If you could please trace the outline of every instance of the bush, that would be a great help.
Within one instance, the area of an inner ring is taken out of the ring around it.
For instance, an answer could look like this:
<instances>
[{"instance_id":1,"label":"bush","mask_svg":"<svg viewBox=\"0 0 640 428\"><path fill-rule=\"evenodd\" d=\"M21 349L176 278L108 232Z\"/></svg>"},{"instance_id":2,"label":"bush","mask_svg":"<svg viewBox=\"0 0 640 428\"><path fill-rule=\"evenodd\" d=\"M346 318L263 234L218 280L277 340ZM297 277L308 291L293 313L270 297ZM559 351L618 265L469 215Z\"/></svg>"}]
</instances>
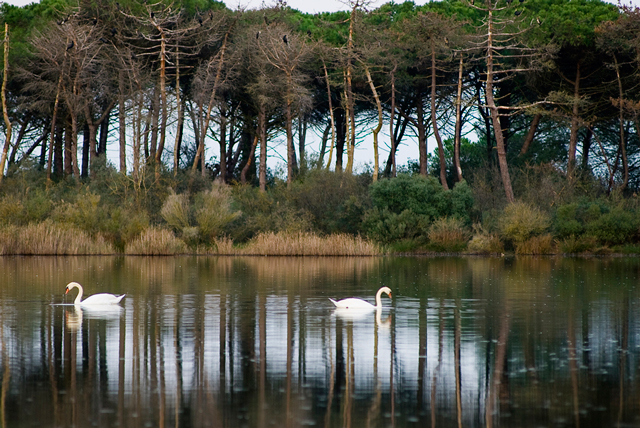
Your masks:
<instances>
[{"instance_id":1,"label":"bush","mask_svg":"<svg viewBox=\"0 0 640 428\"><path fill-rule=\"evenodd\" d=\"M182 254L186 252L187 248L184 242L176 237L171 231L155 227L151 227L142 232L138 237L126 245L125 250L125 254L134 255L169 255Z\"/></svg>"},{"instance_id":2,"label":"bush","mask_svg":"<svg viewBox=\"0 0 640 428\"><path fill-rule=\"evenodd\" d=\"M196 198L196 207L195 218L201 239L207 242L211 242L215 238L220 237L223 235L228 224L241 215L241 211L233 211L231 207L231 191L229 186L214 184L211 190L199 194Z\"/></svg>"},{"instance_id":3,"label":"bush","mask_svg":"<svg viewBox=\"0 0 640 428\"><path fill-rule=\"evenodd\" d=\"M183 228L190 226L189 201L186 194L170 194L162 206L161 215L167 224L176 232L181 233Z\"/></svg>"},{"instance_id":4,"label":"bush","mask_svg":"<svg viewBox=\"0 0 640 428\"><path fill-rule=\"evenodd\" d=\"M561 253L575 254L582 253L591 253L597 251L598 245L596 238L591 236L576 236L572 235L563 239L558 242L558 248Z\"/></svg>"},{"instance_id":5,"label":"bush","mask_svg":"<svg viewBox=\"0 0 640 428\"><path fill-rule=\"evenodd\" d=\"M430 227L428 234L431 248L436 251L451 252L456 252L464 249L469 239L469 233L462 220L455 217L450 218L445 217L435 221Z\"/></svg>"},{"instance_id":6,"label":"bush","mask_svg":"<svg viewBox=\"0 0 640 428\"><path fill-rule=\"evenodd\" d=\"M580 235L585 231L585 222L578 220L578 203L573 203L558 207L554 224L554 228L557 236L561 238Z\"/></svg>"},{"instance_id":7,"label":"bush","mask_svg":"<svg viewBox=\"0 0 640 428\"><path fill-rule=\"evenodd\" d=\"M362 229L368 236L378 241L387 243L397 240L412 240L421 236L426 237L430 225L435 219L445 217L455 217L467 224L470 220L470 213L473 203L470 187L464 182L458 183L452 190L446 192L435 177L400 175L396 178L380 180L370 186L371 199L373 207L364 213Z\"/></svg>"},{"instance_id":8,"label":"bush","mask_svg":"<svg viewBox=\"0 0 640 428\"><path fill-rule=\"evenodd\" d=\"M546 231L550 225L550 219L548 215L539 209L528 204L520 202L516 202L508 205L504 210L499 221L501 232L506 238L518 243L523 243L532 237L540 235Z\"/></svg>"},{"instance_id":9,"label":"bush","mask_svg":"<svg viewBox=\"0 0 640 428\"><path fill-rule=\"evenodd\" d=\"M545 234L538 236L534 236L530 238L523 242L519 242L516 244L515 253L523 255L539 255L554 254L553 241L553 237L549 234Z\"/></svg>"},{"instance_id":10,"label":"bush","mask_svg":"<svg viewBox=\"0 0 640 428\"><path fill-rule=\"evenodd\" d=\"M616 207L611 212L603 214L598 218L587 225L587 233L592 236L596 237L598 241L606 245L615 245L627 243L634 239L638 236L638 220L635 214L625 210L621 207Z\"/></svg>"},{"instance_id":11,"label":"bush","mask_svg":"<svg viewBox=\"0 0 640 428\"><path fill-rule=\"evenodd\" d=\"M408 209L398 214L392 212L388 209L383 209L375 208L366 212L363 221L363 227L368 237L382 243L389 243L400 240L412 239L427 234L429 222L429 217L425 215L418 215Z\"/></svg>"},{"instance_id":12,"label":"bush","mask_svg":"<svg viewBox=\"0 0 640 428\"><path fill-rule=\"evenodd\" d=\"M12 196L4 197L0 202L0 225L14 225L21 224L22 219L23 207L21 201Z\"/></svg>"},{"instance_id":13,"label":"bush","mask_svg":"<svg viewBox=\"0 0 640 428\"><path fill-rule=\"evenodd\" d=\"M467 245L467 248L470 253L479 254L499 254L504 252L504 245L501 239L497 235L486 232L481 225L477 224L474 227L474 233L472 238Z\"/></svg>"}]
</instances>

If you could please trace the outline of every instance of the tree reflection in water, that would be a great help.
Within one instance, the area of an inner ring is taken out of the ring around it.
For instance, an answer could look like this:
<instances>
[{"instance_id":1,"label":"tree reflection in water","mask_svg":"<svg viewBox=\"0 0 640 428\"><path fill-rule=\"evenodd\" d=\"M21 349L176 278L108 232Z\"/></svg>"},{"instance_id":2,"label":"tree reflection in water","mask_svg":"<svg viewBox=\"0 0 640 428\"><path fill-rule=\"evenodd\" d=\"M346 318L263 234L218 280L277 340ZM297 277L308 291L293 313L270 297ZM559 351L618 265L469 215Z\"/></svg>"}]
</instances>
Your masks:
<instances>
[{"instance_id":1,"label":"tree reflection in water","mask_svg":"<svg viewBox=\"0 0 640 428\"><path fill-rule=\"evenodd\" d=\"M637 259L455 258L167 258L69 257L65 258L0 258L0 312L1 362L0 425L9 426L252 427L318 425L328 427L429 426L433 427L556 426L593 427L638 424L640 390L636 377L640 348L639 295L636 287L640 265ZM61 290L70 279L93 285L91 289L128 293L122 307L96 312L59 304L63 302ZM390 306L355 317L335 311L327 297L369 296L383 284L392 288L395 297Z\"/></svg>"}]
</instances>

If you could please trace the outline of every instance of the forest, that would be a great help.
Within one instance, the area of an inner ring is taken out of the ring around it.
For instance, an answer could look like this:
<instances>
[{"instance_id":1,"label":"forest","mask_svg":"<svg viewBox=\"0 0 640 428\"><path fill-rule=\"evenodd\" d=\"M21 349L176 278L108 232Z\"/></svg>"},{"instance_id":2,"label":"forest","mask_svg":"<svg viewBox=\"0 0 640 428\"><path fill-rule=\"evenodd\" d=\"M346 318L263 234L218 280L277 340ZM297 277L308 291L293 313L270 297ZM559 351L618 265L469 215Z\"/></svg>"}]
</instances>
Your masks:
<instances>
[{"instance_id":1,"label":"forest","mask_svg":"<svg viewBox=\"0 0 640 428\"><path fill-rule=\"evenodd\" d=\"M410 1L372 6L368 0L351 0L344 12L308 14L293 9L281 0L257 10L230 10L223 3L209 0L164 1L45 0L22 7L1 4L0 15L4 24L1 100L3 110L0 171L0 254L219 254L368 255L389 253L562 254L640 253L640 117L640 8L591 0L443 0L419 6ZM409 146L417 148L418 157L400 165L395 158ZM358 167L355 152L366 146L374 161Z\"/></svg>"}]
</instances>

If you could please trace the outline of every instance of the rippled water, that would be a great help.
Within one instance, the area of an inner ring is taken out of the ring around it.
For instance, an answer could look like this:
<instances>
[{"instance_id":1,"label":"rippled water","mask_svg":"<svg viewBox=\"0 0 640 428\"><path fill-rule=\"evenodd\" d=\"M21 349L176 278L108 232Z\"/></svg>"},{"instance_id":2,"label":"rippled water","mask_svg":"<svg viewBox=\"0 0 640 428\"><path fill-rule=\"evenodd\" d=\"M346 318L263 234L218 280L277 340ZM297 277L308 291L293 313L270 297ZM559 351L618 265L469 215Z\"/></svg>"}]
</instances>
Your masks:
<instances>
[{"instance_id":1,"label":"rippled water","mask_svg":"<svg viewBox=\"0 0 640 428\"><path fill-rule=\"evenodd\" d=\"M593 427L640 426L640 330L638 281L640 262L637 258L392 258L36 257L0 257L0 424L4 427L298 427L302 426L345 427ZM67 281L82 282L88 295L96 292L128 293L121 307L100 311L75 308L63 294ZM372 302L376 290L383 285L393 289L393 301L383 297L384 310L353 316L337 314L328 298L362 297Z\"/></svg>"}]
</instances>

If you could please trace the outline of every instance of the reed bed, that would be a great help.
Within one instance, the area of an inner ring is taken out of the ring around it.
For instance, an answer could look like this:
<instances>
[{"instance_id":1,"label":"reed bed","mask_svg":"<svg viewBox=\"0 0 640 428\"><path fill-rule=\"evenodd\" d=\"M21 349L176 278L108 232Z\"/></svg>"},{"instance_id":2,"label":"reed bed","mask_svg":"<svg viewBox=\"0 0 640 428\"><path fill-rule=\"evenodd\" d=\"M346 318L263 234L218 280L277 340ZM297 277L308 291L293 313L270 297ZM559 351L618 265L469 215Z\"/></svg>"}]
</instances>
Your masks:
<instances>
[{"instance_id":1,"label":"reed bed","mask_svg":"<svg viewBox=\"0 0 640 428\"><path fill-rule=\"evenodd\" d=\"M71 227L64 227L48 222L34 223L25 226L11 226L0 229L0 255L86 255L109 254L115 253L113 246L104 240L102 236L92 237L84 231Z\"/></svg>"},{"instance_id":2,"label":"reed bed","mask_svg":"<svg viewBox=\"0 0 640 428\"><path fill-rule=\"evenodd\" d=\"M515 250L516 254L525 255L546 255L555 253L552 236L549 234L544 234L544 235L532 237L525 241L517 243Z\"/></svg>"},{"instance_id":3,"label":"reed bed","mask_svg":"<svg viewBox=\"0 0 640 428\"><path fill-rule=\"evenodd\" d=\"M133 240L125 246L125 254L132 255L167 255L184 254L189 252L185 243L174 235L171 231L159 228L151 227L142 232L137 238Z\"/></svg>"},{"instance_id":4,"label":"reed bed","mask_svg":"<svg viewBox=\"0 0 640 428\"><path fill-rule=\"evenodd\" d=\"M233 254L274 256L372 256L382 254L382 250L378 245L359 236L353 236L345 234L337 234L323 237L310 233L275 233L271 232L259 234L244 247L236 250Z\"/></svg>"}]
</instances>

